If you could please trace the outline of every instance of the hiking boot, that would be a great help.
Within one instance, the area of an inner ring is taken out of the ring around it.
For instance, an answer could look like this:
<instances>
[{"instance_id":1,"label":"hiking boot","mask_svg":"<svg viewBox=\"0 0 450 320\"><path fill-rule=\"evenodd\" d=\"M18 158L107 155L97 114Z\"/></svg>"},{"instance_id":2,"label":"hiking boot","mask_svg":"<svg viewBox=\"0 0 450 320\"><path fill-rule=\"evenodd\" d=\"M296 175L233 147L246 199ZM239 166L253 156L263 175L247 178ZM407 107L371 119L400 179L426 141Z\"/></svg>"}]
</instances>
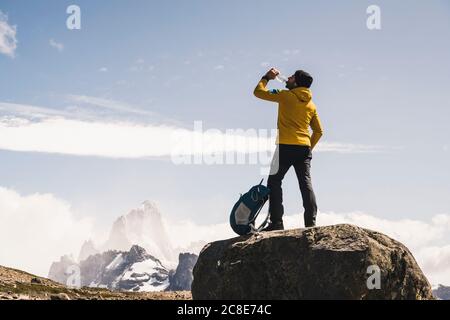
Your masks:
<instances>
[{"instance_id":1,"label":"hiking boot","mask_svg":"<svg viewBox=\"0 0 450 320\"><path fill-rule=\"evenodd\" d=\"M278 222L274 223L270 222L268 226L260 231L263 231L261 232L271 231L280 230L284 230L284 227L283 222Z\"/></svg>"}]
</instances>

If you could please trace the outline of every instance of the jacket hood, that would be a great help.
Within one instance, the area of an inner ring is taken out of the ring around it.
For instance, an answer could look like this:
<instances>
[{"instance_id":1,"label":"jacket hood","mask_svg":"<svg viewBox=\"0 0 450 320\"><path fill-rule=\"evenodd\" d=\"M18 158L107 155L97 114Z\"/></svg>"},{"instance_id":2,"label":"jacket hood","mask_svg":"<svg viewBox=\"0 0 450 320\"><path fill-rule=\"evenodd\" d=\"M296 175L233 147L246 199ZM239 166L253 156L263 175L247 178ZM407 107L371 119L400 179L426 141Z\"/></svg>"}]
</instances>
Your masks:
<instances>
[{"instance_id":1,"label":"jacket hood","mask_svg":"<svg viewBox=\"0 0 450 320\"><path fill-rule=\"evenodd\" d=\"M305 87L298 87L290 90L300 101L305 103L309 102L312 98L312 95L311 90Z\"/></svg>"}]
</instances>

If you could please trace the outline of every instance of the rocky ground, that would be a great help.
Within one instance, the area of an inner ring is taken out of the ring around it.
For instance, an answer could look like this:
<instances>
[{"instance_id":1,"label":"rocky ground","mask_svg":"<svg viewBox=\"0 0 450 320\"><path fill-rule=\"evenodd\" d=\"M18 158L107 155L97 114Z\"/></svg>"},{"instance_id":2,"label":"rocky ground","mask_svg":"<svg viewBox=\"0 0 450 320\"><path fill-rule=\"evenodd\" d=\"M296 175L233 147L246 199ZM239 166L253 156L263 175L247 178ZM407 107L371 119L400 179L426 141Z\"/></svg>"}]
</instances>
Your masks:
<instances>
[{"instance_id":1,"label":"rocky ground","mask_svg":"<svg viewBox=\"0 0 450 320\"><path fill-rule=\"evenodd\" d=\"M45 278L39 277L22 271L0 266L0 300L191 300L191 293L187 291L157 292L144 292L140 293L126 292L116 292L105 289L93 288L72 289Z\"/></svg>"}]
</instances>

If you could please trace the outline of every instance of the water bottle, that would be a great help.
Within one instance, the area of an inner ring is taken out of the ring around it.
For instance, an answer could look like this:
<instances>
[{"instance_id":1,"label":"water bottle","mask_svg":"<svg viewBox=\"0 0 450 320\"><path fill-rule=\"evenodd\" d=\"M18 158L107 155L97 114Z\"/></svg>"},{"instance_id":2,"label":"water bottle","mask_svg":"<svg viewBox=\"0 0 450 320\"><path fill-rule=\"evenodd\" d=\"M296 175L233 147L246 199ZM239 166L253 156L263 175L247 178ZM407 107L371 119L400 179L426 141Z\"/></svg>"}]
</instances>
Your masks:
<instances>
[{"instance_id":1,"label":"water bottle","mask_svg":"<svg viewBox=\"0 0 450 320\"><path fill-rule=\"evenodd\" d=\"M286 83L288 80L286 77L280 74L278 74L275 79L281 83Z\"/></svg>"}]
</instances>

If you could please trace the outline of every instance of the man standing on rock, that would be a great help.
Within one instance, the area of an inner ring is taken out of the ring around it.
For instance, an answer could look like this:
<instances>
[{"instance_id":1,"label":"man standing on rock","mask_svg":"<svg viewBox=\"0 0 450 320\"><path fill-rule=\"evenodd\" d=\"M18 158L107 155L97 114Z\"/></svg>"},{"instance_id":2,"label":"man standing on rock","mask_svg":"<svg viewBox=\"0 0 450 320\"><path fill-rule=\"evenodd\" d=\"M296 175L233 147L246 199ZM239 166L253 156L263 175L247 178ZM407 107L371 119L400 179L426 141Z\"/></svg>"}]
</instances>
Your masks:
<instances>
[{"instance_id":1,"label":"man standing on rock","mask_svg":"<svg viewBox=\"0 0 450 320\"><path fill-rule=\"evenodd\" d=\"M316 222L317 207L316 200L312 185L310 170L313 149L323 134L322 126L315 105L312 101L312 95L310 89L313 79L310 74L302 70L297 71L286 80L286 90L269 90L265 87L269 81L274 79L279 75L279 71L272 68L262 77L254 91L254 95L261 99L278 103L278 117L277 126L278 130L277 141L277 148L272 163L267 185L270 190L269 202L270 224L262 231L283 230L284 226L282 218L284 213L282 201L282 181L289 168L293 165L298 180L303 201L305 227L314 227ZM311 137L309 131L310 125L313 131Z\"/></svg>"}]
</instances>

